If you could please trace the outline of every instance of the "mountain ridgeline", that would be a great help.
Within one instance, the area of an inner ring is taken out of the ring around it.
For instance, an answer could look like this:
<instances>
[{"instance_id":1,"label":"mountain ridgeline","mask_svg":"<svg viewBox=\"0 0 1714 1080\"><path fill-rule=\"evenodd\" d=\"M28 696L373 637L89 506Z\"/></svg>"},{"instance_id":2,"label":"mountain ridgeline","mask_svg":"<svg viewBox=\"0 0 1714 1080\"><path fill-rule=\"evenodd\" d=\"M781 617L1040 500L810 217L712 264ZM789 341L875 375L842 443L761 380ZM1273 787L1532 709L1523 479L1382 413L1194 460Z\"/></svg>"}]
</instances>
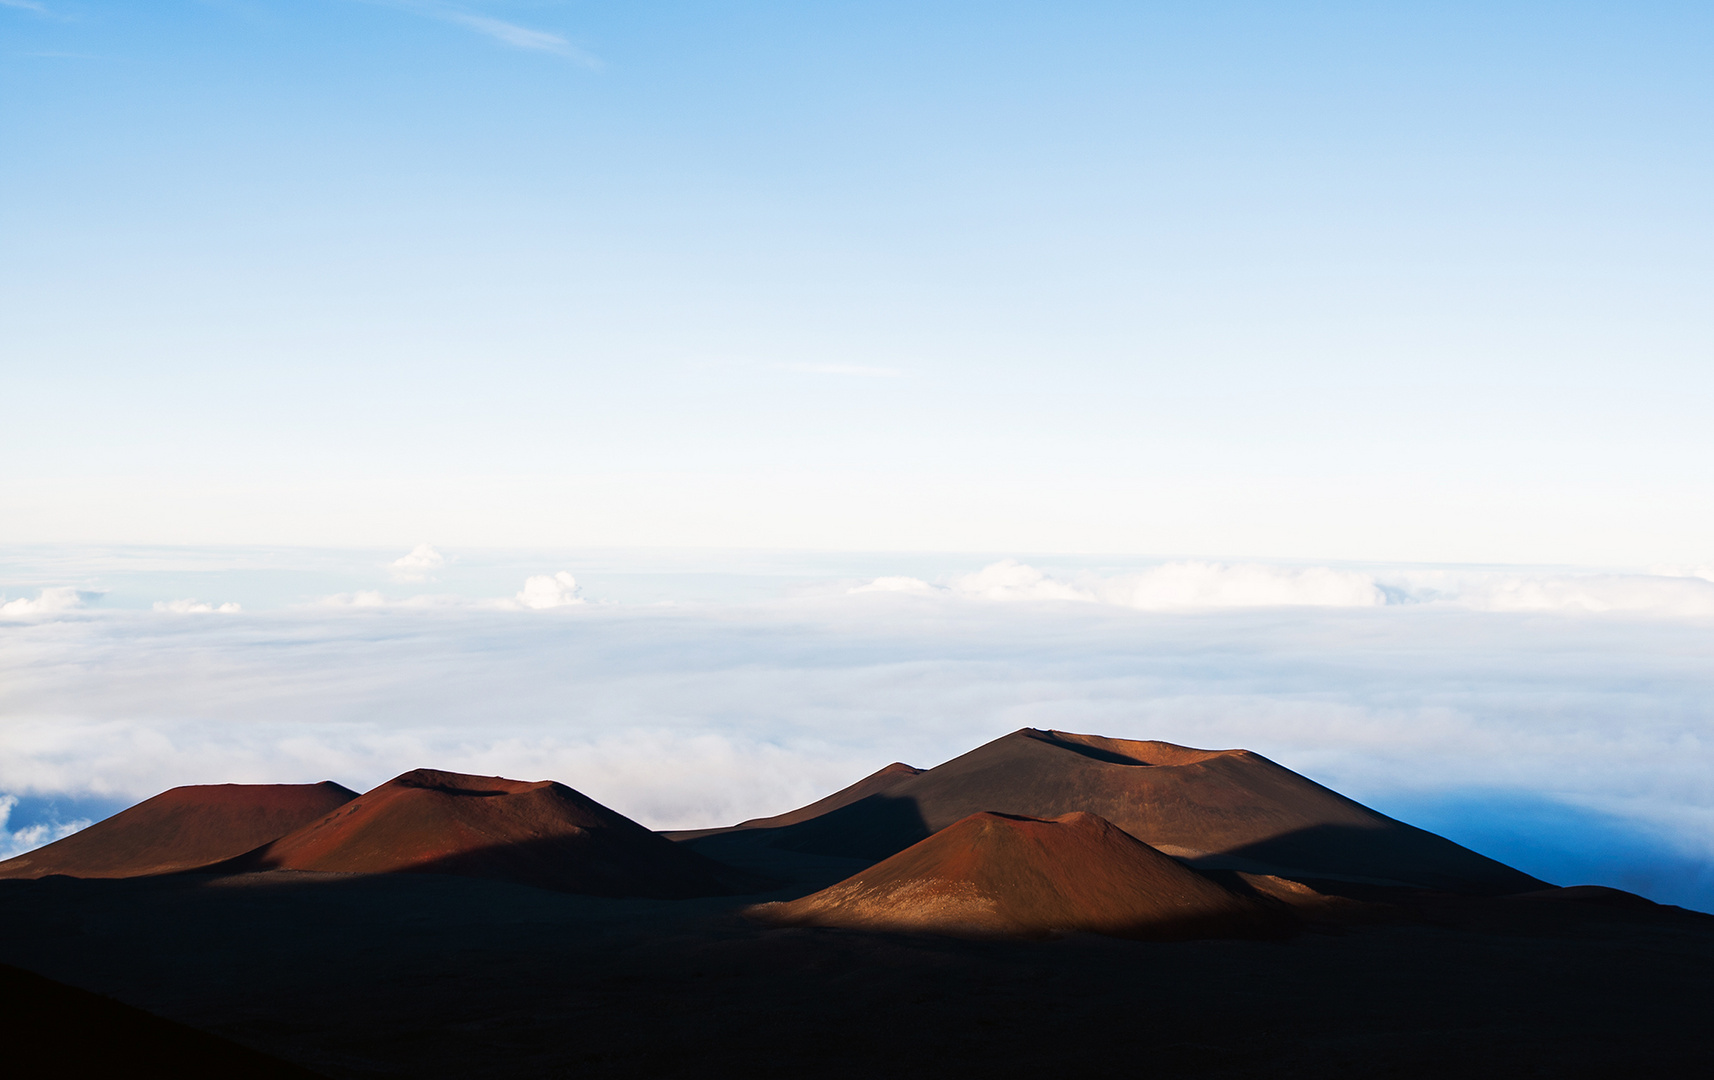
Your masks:
<instances>
[{"instance_id":1,"label":"mountain ridgeline","mask_svg":"<svg viewBox=\"0 0 1714 1080\"><path fill-rule=\"evenodd\" d=\"M693 835L690 842L711 854L759 844L788 851L876 861L893 855L973 814L985 811L1044 819L1081 811L1104 818L1137 839L1198 869L1225 869L1297 879L1318 878L1496 896L1545 887L1543 882L1436 835L1385 816L1252 752L1198 750L1161 742L1117 739L1023 728L929 770L891 766L845 790L863 794L846 800L844 791L821 801L828 809L812 816L791 815Z\"/></svg>"},{"instance_id":2,"label":"mountain ridgeline","mask_svg":"<svg viewBox=\"0 0 1714 1080\"><path fill-rule=\"evenodd\" d=\"M565 785L417 769L359 795L336 784L203 786L173 789L37 851L0 863L0 877L142 877L176 873L310 876L429 874L488 879L562 892L617 898L748 897L746 914L776 924L985 936L1044 936L1079 930L1136 938L1263 937L1283 933L1329 883L1494 897L1543 889L1545 883L1443 838L1377 813L1257 754L1024 728L926 771L897 763L800 809L722 829L659 834Z\"/></svg>"}]
</instances>

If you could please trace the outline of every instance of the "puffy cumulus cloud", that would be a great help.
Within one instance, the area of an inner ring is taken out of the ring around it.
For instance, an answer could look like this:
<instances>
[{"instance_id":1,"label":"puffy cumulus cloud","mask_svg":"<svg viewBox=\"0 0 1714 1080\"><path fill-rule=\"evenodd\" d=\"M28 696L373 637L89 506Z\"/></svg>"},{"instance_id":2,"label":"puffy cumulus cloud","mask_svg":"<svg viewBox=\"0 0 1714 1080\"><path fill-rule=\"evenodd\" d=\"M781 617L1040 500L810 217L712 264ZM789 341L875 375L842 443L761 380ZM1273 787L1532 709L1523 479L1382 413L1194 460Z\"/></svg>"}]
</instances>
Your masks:
<instances>
[{"instance_id":1,"label":"puffy cumulus cloud","mask_svg":"<svg viewBox=\"0 0 1714 1080\"><path fill-rule=\"evenodd\" d=\"M431 580L434 573L443 568L446 562L445 557L429 544L423 543L418 545L410 552L389 564L389 572L393 580L403 582L419 582Z\"/></svg>"},{"instance_id":2,"label":"puffy cumulus cloud","mask_svg":"<svg viewBox=\"0 0 1714 1080\"><path fill-rule=\"evenodd\" d=\"M999 601L1046 601L1061 600L1084 601L1093 599L1087 591L1063 583L1032 567L1014 560L1005 560L990 565L975 573L954 578L951 590L962 596Z\"/></svg>"},{"instance_id":3,"label":"puffy cumulus cloud","mask_svg":"<svg viewBox=\"0 0 1714 1080\"><path fill-rule=\"evenodd\" d=\"M52 615L77 610L102 595L101 593L67 587L43 588L35 599L22 598L0 603L0 616L20 617L38 615Z\"/></svg>"},{"instance_id":4,"label":"puffy cumulus cloud","mask_svg":"<svg viewBox=\"0 0 1714 1080\"><path fill-rule=\"evenodd\" d=\"M429 609L477 611L482 610L524 611L549 610L586 604L576 578L567 571L558 573L528 576L521 591L510 597L494 598L471 598L455 595L418 595L400 598L389 597L378 590L363 590L324 597L314 605L321 608L353 609L414 610Z\"/></svg>"},{"instance_id":5,"label":"puffy cumulus cloud","mask_svg":"<svg viewBox=\"0 0 1714 1080\"><path fill-rule=\"evenodd\" d=\"M218 605L193 598L154 602L153 607L154 611L181 614L219 613L226 614L238 613L243 609L237 602L225 602Z\"/></svg>"},{"instance_id":6,"label":"puffy cumulus cloud","mask_svg":"<svg viewBox=\"0 0 1714 1080\"><path fill-rule=\"evenodd\" d=\"M567 572L562 571L551 575L538 575L527 578L523 588L515 597L516 604L528 610L545 610L585 604L575 577Z\"/></svg>"},{"instance_id":7,"label":"puffy cumulus cloud","mask_svg":"<svg viewBox=\"0 0 1714 1080\"><path fill-rule=\"evenodd\" d=\"M19 802L15 795L0 795L0 860L8 859L35 849L76 832L90 824L90 820L82 819L67 822L42 822L15 829L10 828L10 815Z\"/></svg>"},{"instance_id":8,"label":"puffy cumulus cloud","mask_svg":"<svg viewBox=\"0 0 1714 1080\"><path fill-rule=\"evenodd\" d=\"M1228 565L1204 562L1174 562L1137 573L1103 577L1086 576L1064 580L1010 558L990 565L975 573L954 577L943 587L910 577L884 577L852 589L851 593L903 593L922 596L950 596L989 601L1067 601L1110 604L1145 611L1297 606L1318 607L1371 607L1387 602L1387 595L1370 574L1319 567L1301 569L1253 564Z\"/></svg>"}]
</instances>

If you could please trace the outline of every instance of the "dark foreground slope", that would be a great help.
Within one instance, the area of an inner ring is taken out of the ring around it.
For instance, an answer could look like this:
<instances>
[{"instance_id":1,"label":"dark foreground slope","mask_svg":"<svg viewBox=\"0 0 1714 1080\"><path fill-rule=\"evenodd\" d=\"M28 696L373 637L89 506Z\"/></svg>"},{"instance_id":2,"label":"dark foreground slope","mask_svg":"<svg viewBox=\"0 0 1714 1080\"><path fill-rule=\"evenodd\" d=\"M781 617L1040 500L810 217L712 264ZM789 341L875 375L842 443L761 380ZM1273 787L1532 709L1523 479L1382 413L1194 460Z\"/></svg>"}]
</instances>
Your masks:
<instances>
[{"instance_id":1,"label":"dark foreground slope","mask_svg":"<svg viewBox=\"0 0 1714 1080\"><path fill-rule=\"evenodd\" d=\"M1080 811L1101 816L1154 848L1199 865L1303 878L1339 878L1485 894L1503 894L1543 887L1542 882L1438 836L1382 815L1256 754L1244 750L1204 751L1168 744L1024 729L844 806L789 825L691 841L712 854L736 844L765 844L794 851L875 860L890 856L973 813L985 811L1044 818Z\"/></svg>"},{"instance_id":2,"label":"dark foreground slope","mask_svg":"<svg viewBox=\"0 0 1714 1080\"><path fill-rule=\"evenodd\" d=\"M550 892L491 880L415 874L348 876L262 874L220 879L193 875L110 881L0 881L0 958L341 1077L580 1078L797 1078L1110 1076L1330 1080L1714 1075L1706 1006L1714 997L1714 920L1670 909L1559 899L1462 897L1395 890L1367 919L1278 941L1147 942L1093 935L1027 942L757 925L739 914L747 899L619 900Z\"/></svg>"},{"instance_id":3,"label":"dark foreground slope","mask_svg":"<svg viewBox=\"0 0 1714 1080\"><path fill-rule=\"evenodd\" d=\"M312 785L199 785L173 788L53 843L0 864L0 878L39 877L51 874L101 878L127 877L176 872L232 858L293 831L355 798L357 794L329 780Z\"/></svg>"},{"instance_id":4,"label":"dark foreground slope","mask_svg":"<svg viewBox=\"0 0 1714 1080\"><path fill-rule=\"evenodd\" d=\"M770 903L751 909L752 916L775 924L943 933L959 935L1039 938L1076 930L1150 940L1282 936L1288 917L1234 893L1141 842L1094 814L1074 813L1048 820L979 812L844 881L794 901Z\"/></svg>"},{"instance_id":5,"label":"dark foreground slope","mask_svg":"<svg viewBox=\"0 0 1714 1080\"><path fill-rule=\"evenodd\" d=\"M551 781L527 782L424 769L405 773L301 828L220 867L222 871L292 870L363 874L418 872L492 878L569 892L614 896L686 897L751 892L763 883L679 846L567 786Z\"/></svg>"},{"instance_id":6,"label":"dark foreground slope","mask_svg":"<svg viewBox=\"0 0 1714 1080\"><path fill-rule=\"evenodd\" d=\"M170 1077L179 1080L228 1080L237 1076L262 1080L310 1080L318 1074L214 1035L149 1014L137 1008L0 963L0 1056L8 1075L16 1077Z\"/></svg>"}]
</instances>

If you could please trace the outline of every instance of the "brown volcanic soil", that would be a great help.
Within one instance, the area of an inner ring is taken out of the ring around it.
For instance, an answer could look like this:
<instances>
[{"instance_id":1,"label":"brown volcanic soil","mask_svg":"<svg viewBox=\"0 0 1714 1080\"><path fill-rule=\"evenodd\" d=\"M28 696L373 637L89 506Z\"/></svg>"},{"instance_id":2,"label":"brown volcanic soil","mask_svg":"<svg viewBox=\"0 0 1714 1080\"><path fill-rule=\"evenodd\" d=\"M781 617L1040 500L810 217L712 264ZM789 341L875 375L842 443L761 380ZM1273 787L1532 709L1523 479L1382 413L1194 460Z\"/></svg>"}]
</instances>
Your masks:
<instances>
[{"instance_id":1,"label":"brown volcanic soil","mask_svg":"<svg viewBox=\"0 0 1714 1080\"><path fill-rule=\"evenodd\" d=\"M681 847L574 790L553 781L527 782L422 769L408 772L360 796L317 821L222 866L222 871L293 870L366 874L421 872L501 879L555 890L595 895L675 898L747 892L768 884Z\"/></svg>"},{"instance_id":2,"label":"brown volcanic soil","mask_svg":"<svg viewBox=\"0 0 1714 1080\"><path fill-rule=\"evenodd\" d=\"M1046 937L1069 930L1152 940L1280 936L1285 924L1262 906L1237 895L1139 841L1099 816L1078 812L1047 820L984 812L974 814L849 879L795 901L760 905L749 910L754 916L774 924L943 933L965 936Z\"/></svg>"},{"instance_id":3,"label":"brown volcanic soil","mask_svg":"<svg viewBox=\"0 0 1714 1080\"><path fill-rule=\"evenodd\" d=\"M52 874L98 878L116 878L168 873L209 865L241 854L295 830L357 797L356 793L328 780L313 785L204 785L173 788L51 844L0 863L0 878L37 878Z\"/></svg>"},{"instance_id":4,"label":"brown volcanic soil","mask_svg":"<svg viewBox=\"0 0 1714 1080\"><path fill-rule=\"evenodd\" d=\"M1245 749L1208 752L1171 744L1022 729L918 775L901 778L884 791L788 826L690 841L702 850L737 857L740 845L762 843L795 851L854 858L883 859L972 814L985 810L1044 819L1080 810L1103 817L1145 843L1200 867L1221 868L1293 878L1340 878L1484 894L1503 894L1541 888L1545 883L1433 834L1384 816Z\"/></svg>"}]
</instances>

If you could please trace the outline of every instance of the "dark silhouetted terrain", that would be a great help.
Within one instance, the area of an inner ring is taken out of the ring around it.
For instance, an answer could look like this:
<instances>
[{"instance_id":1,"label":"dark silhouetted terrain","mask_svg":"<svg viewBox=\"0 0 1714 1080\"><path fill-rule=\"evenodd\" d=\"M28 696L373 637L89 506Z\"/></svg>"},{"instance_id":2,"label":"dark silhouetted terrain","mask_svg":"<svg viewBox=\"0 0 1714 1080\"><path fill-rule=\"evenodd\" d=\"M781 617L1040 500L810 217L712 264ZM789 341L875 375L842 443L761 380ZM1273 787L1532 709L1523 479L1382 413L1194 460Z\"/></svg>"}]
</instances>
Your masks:
<instances>
[{"instance_id":1,"label":"dark silhouetted terrain","mask_svg":"<svg viewBox=\"0 0 1714 1080\"><path fill-rule=\"evenodd\" d=\"M116 1001L0 963L0 1057L7 1075L15 1077L172 1077L187 1080L223 1080L240 1077L262 1080L310 1080L318 1074L205 1032L169 1021Z\"/></svg>"}]
</instances>

